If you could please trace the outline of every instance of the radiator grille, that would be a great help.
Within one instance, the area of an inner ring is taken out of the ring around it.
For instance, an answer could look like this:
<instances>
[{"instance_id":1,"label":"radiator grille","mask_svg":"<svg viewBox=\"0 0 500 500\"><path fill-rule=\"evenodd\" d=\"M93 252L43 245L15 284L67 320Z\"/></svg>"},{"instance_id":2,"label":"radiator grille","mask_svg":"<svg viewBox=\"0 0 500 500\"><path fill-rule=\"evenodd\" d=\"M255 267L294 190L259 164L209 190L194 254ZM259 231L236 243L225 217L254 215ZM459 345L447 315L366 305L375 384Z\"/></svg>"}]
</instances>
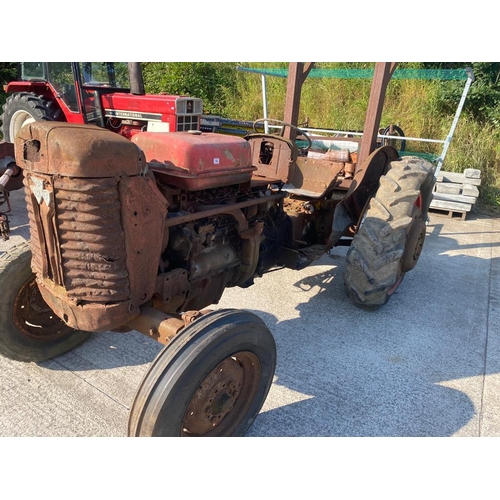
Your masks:
<instances>
[{"instance_id":1,"label":"radiator grille","mask_svg":"<svg viewBox=\"0 0 500 500\"><path fill-rule=\"evenodd\" d=\"M198 130L199 126L199 115L183 115L185 116L179 115L181 116L177 116L177 131L181 131Z\"/></svg>"},{"instance_id":2,"label":"radiator grille","mask_svg":"<svg viewBox=\"0 0 500 500\"><path fill-rule=\"evenodd\" d=\"M199 122L203 107L201 99L180 97L176 99L175 106L175 110L177 121L176 131L180 131L199 130Z\"/></svg>"},{"instance_id":3,"label":"radiator grille","mask_svg":"<svg viewBox=\"0 0 500 500\"><path fill-rule=\"evenodd\" d=\"M32 204L33 197L28 195L28 210L31 226L37 229L43 227L43 236L37 238L39 245L33 244L33 266L36 271L44 269L45 277L61 275L68 297L78 302L90 302L113 303L128 300L130 296L130 290L126 262L124 235L121 222L120 203L116 179L70 179L58 176L53 182L55 213L51 224L39 224L36 219L42 217L42 210ZM60 270L49 269L55 265L49 260L50 264L43 266L47 259L47 242L53 240L58 248ZM51 230L46 228L52 228L53 234L45 234Z\"/></svg>"}]
</instances>

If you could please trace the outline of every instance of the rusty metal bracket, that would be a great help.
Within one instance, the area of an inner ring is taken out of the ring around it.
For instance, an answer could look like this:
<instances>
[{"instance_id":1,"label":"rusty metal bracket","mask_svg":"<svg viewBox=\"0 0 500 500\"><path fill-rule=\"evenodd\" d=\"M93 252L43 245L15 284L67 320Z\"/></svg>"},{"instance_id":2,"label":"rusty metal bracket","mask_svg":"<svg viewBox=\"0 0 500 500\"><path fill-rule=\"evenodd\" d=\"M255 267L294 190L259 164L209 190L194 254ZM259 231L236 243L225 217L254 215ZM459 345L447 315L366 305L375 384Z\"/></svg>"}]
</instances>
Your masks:
<instances>
[{"instance_id":1,"label":"rusty metal bracket","mask_svg":"<svg viewBox=\"0 0 500 500\"><path fill-rule=\"evenodd\" d=\"M314 62L293 62L289 64L289 71L287 83L287 90L285 108L284 121L296 126L298 121L301 92L302 85L314 65ZM297 131L289 126L284 133L284 137L294 142L296 137Z\"/></svg>"},{"instance_id":2,"label":"rusty metal bracket","mask_svg":"<svg viewBox=\"0 0 500 500\"><path fill-rule=\"evenodd\" d=\"M135 330L155 340L164 345L168 344L186 324L184 320L176 316L166 314L151 307L144 306L140 308L141 314L127 322L126 326Z\"/></svg>"},{"instance_id":3,"label":"rusty metal bracket","mask_svg":"<svg viewBox=\"0 0 500 500\"><path fill-rule=\"evenodd\" d=\"M358 155L358 164L361 165L375 149L377 138L387 87L392 76L398 64L390 61L385 63L376 63L372 82L369 102L364 125L362 141Z\"/></svg>"},{"instance_id":4,"label":"rusty metal bracket","mask_svg":"<svg viewBox=\"0 0 500 500\"><path fill-rule=\"evenodd\" d=\"M128 322L124 326L123 330L133 329L151 338L164 345L170 343L175 336L184 328L202 316L213 311L206 309L199 311L187 311L181 315L168 315L154 308L147 306L140 307L141 314Z\"/></svg>"}]
</instances>

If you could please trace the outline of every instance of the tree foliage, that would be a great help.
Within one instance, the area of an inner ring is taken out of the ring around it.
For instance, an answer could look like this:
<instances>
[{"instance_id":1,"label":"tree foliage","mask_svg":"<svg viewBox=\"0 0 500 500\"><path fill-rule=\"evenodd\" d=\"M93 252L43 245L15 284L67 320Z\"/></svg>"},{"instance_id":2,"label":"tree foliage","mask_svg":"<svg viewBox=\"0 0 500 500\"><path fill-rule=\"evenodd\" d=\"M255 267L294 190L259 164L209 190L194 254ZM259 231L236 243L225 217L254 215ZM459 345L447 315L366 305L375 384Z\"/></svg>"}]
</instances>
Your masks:
<instances>
[{"instance_id":1,"label":"tree foliage","mask_svg":"<svg viewBox=\"0 0 500 500\"><path fill-rule=\"evenodd\" d=\"M475 81L469 91L464 109L464 112L483 123L491 123L495 125L500 124L500 62L461 62L457 63L423 63L424 67L449 69L460 68L472 68L475 77ZM439 105L443 113L449 114L454 112L457 103L463 91L463 82L446 82L442 87Z\"/></svg>"},{"instance_id":2,"label":"tree foliage","mask_svg":"<svg viewBox=\"0 0 500 500\"><path fill-rule=\"evenodd\" d=\"M144 80L147 93L157 94L163 92L175 95L184 95L201 98L204 104L204 114L222 114L228 102L228 98L233 95L236 87L235 68L235 63L207 62L152 62L142 64Z\"/></svg>"},{"instance_id":3,"label":"tree foliage","mask_svg":"<svg viewBox=\"0 0 500 500\"><path fill-rule=\"evenodd\" d=\"M0 84L3 85L16 78L17 72L17 63L11 62L0 62Z\"/></svg>"},{"instance_id":4,"label":"tree foliage","mask_svg":"<svg viewBox=\"0 0 500 500\"><path fill-rule=\"evenodd\" d=\"M17 75L17 63L9 62L0 62L0 105L4 103L6 99L6 96L3 90L3 86L9 82L15 79Z\"/></svg>"}]
</instances>

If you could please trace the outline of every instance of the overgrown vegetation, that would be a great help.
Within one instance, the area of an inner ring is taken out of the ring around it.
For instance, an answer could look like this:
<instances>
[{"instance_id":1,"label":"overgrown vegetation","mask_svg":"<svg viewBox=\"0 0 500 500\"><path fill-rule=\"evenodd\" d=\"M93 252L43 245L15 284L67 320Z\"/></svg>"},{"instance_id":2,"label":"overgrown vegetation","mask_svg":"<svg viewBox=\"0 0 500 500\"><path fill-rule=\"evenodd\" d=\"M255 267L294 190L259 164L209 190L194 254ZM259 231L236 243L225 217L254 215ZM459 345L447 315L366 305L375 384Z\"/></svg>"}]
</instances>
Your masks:
<instances>
[{"instance_id":1,"label":"overgrown vegetation","mask_svg":"<svg viewBox=\"0 0 500 500\"><path fill-rule=\"evenodd\" d=\"M477 79L471 88L443 166L445 170L461 172L466 168L481 169L483 178L480 200L484 204L500 207L500 133L498 126L500 119L500 63L400 63L400 67L414 69L447 69L472 67ZM388 88L381 125L395 124L400 126L408 137L444 140L448 134L464 87L465 81L410 80L392 79ZM308 78L303 87L299 123L307 122L311 127L341 130L362 130L370 91L371 81L367 79L346 79ZM204 99L206 113L219 114L224 117L245 120L254 120L262 117L263 111L261 79L260 75L236 70L236 63L214 63L216 70L224 73L224 78L218 81L218 92L225 98L212 103L208 95ZM275 77L266 77L268 117L283 119L286 94L286 79ZM414 141L407 141L407 151L439 155L442 150L442 144ZM373 67L373 63L318 63L317 68L358 68L363 69ZM255 68L287 68L287 62L275 63L238 63L242 67ZM208 80L205 67L199 84L213 89L217 82ZM165 86L158 90L174 92L177 87L169 87L165 78ZM196 63L191 63L193 72L188 78L196 80Z\"/></svg>"},{"instance_id":2,"label":"overgrown vegetation","mask_svg":"<svg viewBox=\"0 0 500 500\"><path fill-rule=\"evenodd\" d=\"M162 62L142 63L143 75L147 92L155 94L166 92L176 95L186 95L201 98L204 103L204 113L220 115L224 113L231 96L235 95L236 87L234 64L201 62L182 62L178 63Z\"/></svg>"},{"instance_id":3,"label":"overgrown vegetation","mask_svg":"<svg viewBox=\"0 0 500 500\"><path fill-rule=\"evenodd\" d=\"M444 169L460 172L467 168L476 168L482 171L483 178L480 201L491 206L500 207L500 87L500 62L461 63L400 63L400 67L417 69L421 68L446 69L472 67L477 78L470 90L459 122L445 160ZM253 120L263 117L261 77L257 74L237 71L237 65L252 68L287 68L289 63L281 62L266 63L230 62L150 62L142 64L146 89L149 94L162 92L200 97L204 102L204 113L242 120ZM408 137L436 139L446 139L456 108L464 87L464 82L393 79L389 85L381 125L395 124L401 127ZM362 131L372 81L365 79L308 78L303 86L299 123L307 122L310 127ZM286 78L266 77L269 117L283 119L286 94ZM408 140L406 150L440 155L442 145ZM0 63L0 85L12 80L16 73L16 63ZM374 63L317 63L316 68L372 68ZM0 106L5 100L5 95L0 86Z\"/></svg>"}]
</instances>

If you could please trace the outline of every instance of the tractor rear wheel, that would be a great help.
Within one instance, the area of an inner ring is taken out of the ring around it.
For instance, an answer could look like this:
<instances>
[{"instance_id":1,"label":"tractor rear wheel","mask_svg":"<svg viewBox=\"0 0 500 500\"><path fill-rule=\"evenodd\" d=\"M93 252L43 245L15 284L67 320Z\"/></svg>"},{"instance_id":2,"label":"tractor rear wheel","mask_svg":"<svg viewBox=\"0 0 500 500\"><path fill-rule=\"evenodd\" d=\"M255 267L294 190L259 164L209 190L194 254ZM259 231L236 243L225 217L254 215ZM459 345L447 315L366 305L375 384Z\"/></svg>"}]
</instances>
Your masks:
<instances>
[{"instance_id":1,"label":"tractor rear wheel","mask_svg":"<svg viewBox=\"0 0 500 500\"><path fill-rule=\"evenodd\" d=\"M0 292L2 296L0 303L0 355L13 360L28 362L40 362L54 357L64 353L79 345L89 337L90 333L72 329L56 316L42 298L35 280L35 276L30 267L31 261L31 251L27 242L12 248L0 257Z\"/></svg>"},{"instance_id":2,"label":"tractor rear wheel","mask_svg":"<svg viewBox=\"0 0 500 500\"><path fill-rule=\"evenodd\" d=\"M434 181L434 166L429 162L417 157L405 157L391 162L387 172L380 180L379 188L370 201L359 228L353 239L347 255L347 261L344 281L347 293L356 304L370 307L386 304L400 284L406 272L414 268L420 256L425 239L427 211L431 200Z\"/></svg>"},{"instance_id":3,"label":"tractor rear wheel","mask_svg":"<svg viewBox=\"0 0 500 500\"><path fill-rule=\"evenodd\" d=\"M56 120L61 112L55 109L55 105L53 102L35 94L27 92L22 92L11 95L3 106L3 112L0 116L1 126L1 131L3 135L3 140L7 142L13 143L16 136L20 129L25 125L36 121L47 120Z\"/></svg>"},{"instance_id":4,"label":"tractor rear wheel","mask_svg":"<svg viewBox=\"0 0 500 500\"><path fill-rule=\"evenodd\" d=\"M144 378L138 391L130 411L128 435L136 437L159 437L244 436L262 407L271 386L276 366L276 346L273 336L260 318L250 312L234 310L220 310L206 314L184 329L159 354Z\"/></svg>"}]
</instances>

